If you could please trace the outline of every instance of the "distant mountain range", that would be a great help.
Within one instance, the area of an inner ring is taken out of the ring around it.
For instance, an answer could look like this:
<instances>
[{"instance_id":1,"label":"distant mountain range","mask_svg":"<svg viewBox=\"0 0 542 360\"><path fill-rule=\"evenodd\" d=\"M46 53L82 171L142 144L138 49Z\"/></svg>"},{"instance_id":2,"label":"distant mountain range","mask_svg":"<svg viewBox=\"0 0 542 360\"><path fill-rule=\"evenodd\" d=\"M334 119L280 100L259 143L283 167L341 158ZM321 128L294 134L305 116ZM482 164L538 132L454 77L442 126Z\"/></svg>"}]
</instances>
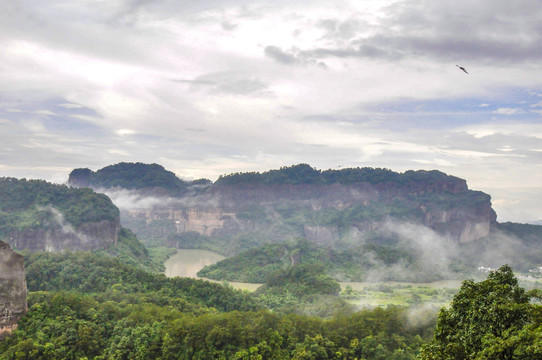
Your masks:
<instances>
[{"instance_id":1,"label":"distant mountain range","mask_svg":"<svg viewBox=\"0 0 542 360\"><path fill-rule=\"evenodd\" d=\"M133 230L147 246L165 245L170 247L211 249L227 256L242 254L249 249L256 251L267 244L290 244L281 250L286 257L295 250L297 241L304 239L309 243L303 250L306 259L315 259L314 251L319 254L319 261L330 264L327 271L344 280L359 280L372 276L376 268L380 276L390 279L430 280L464 274L480 266L497 267L508 261L524 272L541 263L540 241L532 241L540 236L539 227L527 228L519 224L498 224L489 194L469 189L465 180L437 171L408 171L401 173L379 168L350 168L322 171L303 163L264 172L235 173L221 176L214 183L204 179L191 182L182 181L158 164L120 163L96 171L77 169L70 174L69 184L75 186L90 186L109 195L120 208L123 225ZM237 280L249 276L244 268L245 275L232 279L231 274L221 279ZM323 258L319 249L329 249ZM268 248L257 255L269 253Z\"/></svg>"},{"instance_id":2,"label":"distant mountain range","mask_svg":"<svg viewBox=\"0 0 542 360\"><path fill-rule=\"evenodd\" d=\"M465 180L436 171L410 171L399 173L386 169L362 168L321 171L303 163L261 173L253 172L224 175L214 182L204 179L187 182L157 164L121 163L98 170L76 169L70 173L68 186L51 184L38 180L0 179L0 239L15 248L36 251L91 250L110 249L118 243L121 232L123 245L138 250L138 240L121 231L120 225L133 231L147 247L158 246L209 249L229 256L238 255L237 260L230 259L223 270L218 266L207 276L231 280L262 279L279 266L295 265L295 258L302 262L321 262L329 275L340 280L364 280L377 278L422 281L462 276L481 266L495 268L507 262L524 273L542 265L542 226L497 222L489 194L469 189ZM274 260L269 257L273 252L282 254ZM263 268L258 274L250 273L257 267Z\"/></svg>"}]
</instances>

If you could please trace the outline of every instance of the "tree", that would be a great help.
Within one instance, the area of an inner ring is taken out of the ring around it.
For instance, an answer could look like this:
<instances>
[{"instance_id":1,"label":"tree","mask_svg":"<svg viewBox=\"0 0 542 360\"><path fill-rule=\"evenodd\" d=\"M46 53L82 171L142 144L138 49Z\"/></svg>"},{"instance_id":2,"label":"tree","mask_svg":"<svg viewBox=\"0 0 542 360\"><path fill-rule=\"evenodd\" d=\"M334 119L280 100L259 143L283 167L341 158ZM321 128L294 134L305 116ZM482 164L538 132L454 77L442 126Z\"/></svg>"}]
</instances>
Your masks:
<instances>
[{"instance_id":1,"label":"tree","mask_svg":"<svg viewBox=\"0 0 542 360\"><path fill-rule=\"evenodd\" d=\"M542 332L540 325L540 305L531 304L530 299L535 296L534 292L529 293L519 286L517 279L508 265L504 265L498 270L491 272L486 280L478 283L471 280L465 281L453 300L450 308L441 310L433 340L424 346L421 358L427 360L448 359L539 359L542 353L540 343Z\"/></svg>"}]
</instances>

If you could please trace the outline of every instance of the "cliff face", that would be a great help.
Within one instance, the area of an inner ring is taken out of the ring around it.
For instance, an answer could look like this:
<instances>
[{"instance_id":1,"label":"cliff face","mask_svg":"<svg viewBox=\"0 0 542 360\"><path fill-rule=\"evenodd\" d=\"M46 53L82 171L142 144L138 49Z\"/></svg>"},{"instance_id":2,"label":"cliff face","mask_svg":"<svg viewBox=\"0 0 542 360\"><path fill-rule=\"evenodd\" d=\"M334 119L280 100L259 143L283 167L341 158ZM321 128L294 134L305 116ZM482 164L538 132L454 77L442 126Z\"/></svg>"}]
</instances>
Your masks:
<instances>
[{"instance_id":1,"label":"cliff face","mask_svg":"<svg viewBox=\"0 0 542 360\"><path fill-rule=\"evenodd\" d=\"M17 323L20 317L26 313L27 309L26 297L27 293L23 257L11 250L8 244L0 241L0 340L9 335L13 330L17 328Z\"/></svg>"},{"instance_id":2,"label":"cliff face","mask_svg":"<svg viewBox=\"0 0 542 360\"><path fill-rule=\"evenodd\" d=\"M259 184L215 185L189 199L180 200L179 204L149 209L131 209L126 213L131 221L139 219L149 229L158 221L168 221L173 224L176 233L191 231L210 236L224 236L250 232L267 232L270 239L285 227L299 228L293 236L305 236L309 241L322 245L331 245L345 236L377 229L381 223L388 221L402 211L408 219L424 225L457 242L468 242L487 236L496 216L491 207L490 197L485 194L468 190L465 180L451 177L444 182L399 184L393 183L369 183L318 185L263 185ZM355 215L349 215L348 211L356 211Z\"/></svg>"},{"instance_id":3,"label":"cliff face","mask_svg":"<svg viewBox=\"0 0 542 360\"><path fill-rule=\"evenodd\" d=\"M117 243L120 226L120 218L115 220L104 220L99 222L83 223L76 230L73 226L66 224L56 224L52 226L32 228L22 231L13 232L7 239L14 248L21 249L28 249L32 251L40 251L57 252L66 250L73 251L89 251L106 248Z\"/></svg>"},{"instance_id":4,"label":"cliff face","mask_svg":"<svg viewBox=\"0 0 542 360\"><path fill-rule=\"evenodd\" d=\"M77 188L54 184L41 180L32 180L9 178L0 178L0 240L7 242L13 247L19 249L29 249L35 251L92 250L106 248L117 242L120 228L120 215L119 210L105 194L97 193L88 188Z\"/></svg>"}]
</instances>

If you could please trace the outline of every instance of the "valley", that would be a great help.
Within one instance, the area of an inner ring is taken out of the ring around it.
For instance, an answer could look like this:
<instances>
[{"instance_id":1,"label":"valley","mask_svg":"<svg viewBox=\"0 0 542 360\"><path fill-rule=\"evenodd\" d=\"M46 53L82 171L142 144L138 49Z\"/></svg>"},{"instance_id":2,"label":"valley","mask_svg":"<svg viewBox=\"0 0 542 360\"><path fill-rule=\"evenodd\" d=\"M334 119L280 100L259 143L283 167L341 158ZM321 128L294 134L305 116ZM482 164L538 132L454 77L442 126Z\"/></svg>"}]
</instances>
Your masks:
<instances>
[{"instance_id":1,"label":"valley","mask_svg":"<svg viewBox=\"0 0 542 360\"><path fill-rule=\"evenodd\" d=\"M514 308L519 322L510 322L527 343L538 336L536 315L541 297L542 226L498 222L488 194L468 189L466 181L437 171L408 171L400 174L386 169L363 168L321 171L303 163L261 173L238 173L221 176L215 183L204 179L185 182L157 164L123 163L97 170L77 169L71 172L69 186L33 180L0 179L0 240L20 254L6 250L3 260L14 277L2 277L4 337L0 342L0 359L32 358L87 359L355 359L432 359L431 350L443 345L437 334L442 329L458 332L449 321L437 328L451 310L463 315L458 303L478 309L480 304L497 312ZM13 306L8 288L17 289L18 306ZM513 292L513 297L499 292L503 287ZM473 341L487 330L480 327ZM505 340L508 332L496 335Z\"/></svg>"}]
</instances>

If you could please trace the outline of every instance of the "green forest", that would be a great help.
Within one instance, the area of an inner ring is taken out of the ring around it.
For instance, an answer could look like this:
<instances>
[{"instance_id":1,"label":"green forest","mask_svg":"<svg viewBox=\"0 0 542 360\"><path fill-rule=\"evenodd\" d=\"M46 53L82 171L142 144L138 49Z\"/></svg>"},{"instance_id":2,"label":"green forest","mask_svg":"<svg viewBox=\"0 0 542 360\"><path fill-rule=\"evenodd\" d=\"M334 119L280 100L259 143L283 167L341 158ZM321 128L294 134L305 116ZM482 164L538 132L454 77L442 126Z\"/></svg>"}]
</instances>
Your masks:
<instances>
[{"instance_id":1,"label":"green forest","mask_svg":"<svg viewBox=\"0 0 542 360\"><path fill-rule=\"evenodd\" d=\"M375 184L388 183L394 183L400 185L410 184L422 182L429 184L444 181L456 181L460 179L435 170L431 171L407 171L404 173L398 173L388 169L363 167L365 168L347 168L339 170L328 170L322 171L314 168L307 164L299 164L290 166L282 167L277 170L272 170L261 173L257 172L253 172L235 173L219 177L215 184L224 185L247 184L259 184L272 185L287 184L296 185L301 184L328 185L337 183L342 184L365 183Z\"/></svg>"},{"instance_id":2,"label":"green forest","mask_svg":"<svg viewBox=\"0 0 542 360\"><path fill-rule=\"evenodd\" d=\"M86 168L75 169L70 173L68 182L73 185L97 188L113 188L117 187L127 189L153 189L160 188L167 191L169 195L179 195L186 191L187 184L176 176L173 172L168 171L158 164L128 163L120 163L105 167L95 172ZM205 183L205 180L200 180L196 183Z\"/></svg>"},{"instance_id":3,"label":"green forest","mask_svg":"<svg viewBox=\"0 0 542 360\"><path fill-rule=\"evenodd\" d=\"M393 307L358 310L343 308L326 317L307 316L292 312L271 310L254 295L204 281L181 278L168 278L123 263L119 260L89 253L49 254L35 254L27 257L29 296L29 310L12 336L0 344L0 359L295 359L539 359L542 354L542 308L538 302L542 297L540 290L527 291L520 287L511 268L505 265L480 282L466 280L448 308L443 308L437 317L422 321L410 315L411 308ZM289 279L301 280L316 270L305 268L275 276L268 285L289 283ZM323 278L319 289L301 286L297 291L306 295L316 292L336 293L337 287Z\"/></svg>"},{"instance_id":4,"label":"green forest","mask_svg":"<svg viewBox=\"0 0 542 360\"><path fill-rule=\"evenodd\" d=\"M452 244L444 243L439 246L439 251L448 252L443 257L447 263L434 262L420 249L421 244L411 239L395 235L386 235L375 232L364 234L356 244L336 242L333 246L317 245L302 238L275 243L258 245L255 237L235 238L228 242L221 243L216 239L194 233L183 233L172 236L179 248L194 248L207 249L222 253L226 250L222 246L229 243L229 249L235 247L231 244L246 239L243 243L248 249L212 265L204 267L198 274L209 279L243 282L264 283L269 275L276 271L287 268L295 263L313 264L317 263L322 265L324 273L339 281L361 281L377 270L380 281L427 282L448 279L461 279L478 275L477 268L482 264L493 267L508 263L518 271L525 273L537 268L542 260L542 227L525 224L504 223L495 225L495 229L489 236L474 242L462 244Z\"/></svg>"},{"instance_id":5,"label":"green forest","mask_svg":"<svg viewBox=\"0 0 542 360\"><path fill-rule=\"evenodd\" d=\"M29 229L43 228L57 223L51 219L54 215L50 209L53 208L62 213L65 221L76 228L85 223L107 220L114 220L119 218L119 210L106 195L97 193L87 188L74 188L63 185L55 185L42 180L32 180L9 178L0 178L0 240L4 239L13 232L22 232Z\"/></svg>"},{"instance_id":6,"label":"green forest","mask_svg":"<svg viewBox=\"0 0 542 360\"><path fill-rule=\"evenodd\" d=\"M486 279L464 281L460 289L434 289L404 285L376 284L357 291L348 286L343 292L337 280L360 278L377 269L382 280L397 279L419 282L441 279L442 275L427 267L414 244L400 237L369 231L360 243L353 247L339 242L334 248L314 245L302 237L292 241L291 233L299 233L300 224L335 224L340 233L348 222L381 219L391 212L397 219L414 220L420 215L407 197L387 203L369 202L358 208L313 210L282 203L272 208L246 208L238 214L257 223L270 222L270 212L286 217L288 221L271 227L281 242L267 242L265 232L211 237L192 232L176 234L167 240L174 247L205 248L223 252L237 248L239 254L202 270L199 275L219 280L256 282L264 284L253 292L236 290L226 284L164 275L164 261L175 249L156 246L147 248L130 229L121 228L116 243L92 252L63 252L57 253L21 251L24 256L28 290L28 313L21 319L12 335L0 343L0 359L231 359L248 360L281 359L332 360L391 359L540 359L542 355L542 291L521 287L511 267L507 265L489 273ZM85 222L119 218L119 211L108 198L87 188L74 188L33 180L2 178L0 184L0 234L8 234L15 229L46 226L51 211L42 210L53 206L75 227ZM512 266L523 273L539 262L541 227L507 223L496 225L500 236L517 238ZM490 247L499 249L501 237L489 238L461 245L450 267L463 277ZM425 194L433 206L445 207L453 201L473 203L487 201L487 194L465 191L457 198L444 194ZM355 303L365 296L377 296L387 299L387 306L359 307ZM291 176L308 179L316 173L302 166ZM411 172L410 177L440 177L442 173ZM429 299L435 304L447 304L440 310L426 308L423 302ZM396 176L379 169L370 176ZM401 298L400 305L392 305L392 297ZM388 274L387 268L400 270Z\"/></svg>"}]
</instances>

